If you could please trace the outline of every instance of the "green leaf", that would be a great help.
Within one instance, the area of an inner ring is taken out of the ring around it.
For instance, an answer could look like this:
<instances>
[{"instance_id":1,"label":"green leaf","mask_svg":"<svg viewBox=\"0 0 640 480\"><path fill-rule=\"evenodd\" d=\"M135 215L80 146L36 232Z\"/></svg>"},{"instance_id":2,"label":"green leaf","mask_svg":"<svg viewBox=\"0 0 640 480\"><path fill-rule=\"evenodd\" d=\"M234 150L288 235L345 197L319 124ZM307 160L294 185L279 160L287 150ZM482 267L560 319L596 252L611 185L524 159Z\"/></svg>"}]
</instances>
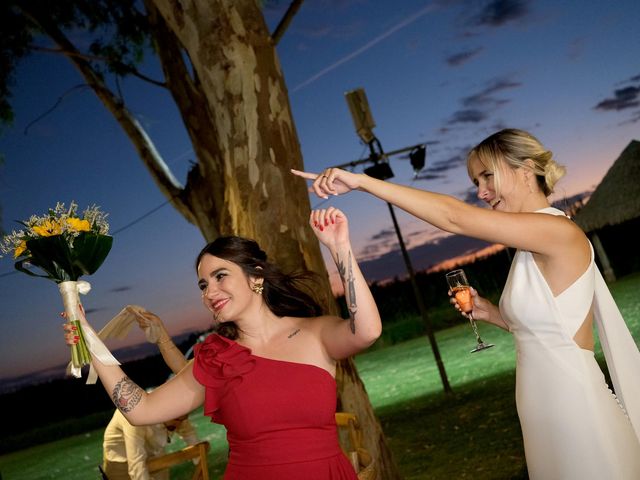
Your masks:
<instances>
[{"instance_id":1,"label":"green leaf","mask_svg":"<svg viewBox=\"0 0 640 480\"><path fill-rule=\"evenodd\" d=\"M110 236L88 233L81 233L74 241L71 252L73 260L73 266L83 274L88 275L95 273L104 261L109 253L114 239Z\"/></svg>"},{"instance_id":2,"label":"green leaf","mask_svg":"<svg viewBox=\"0 0 640 480\"><path fill-rule=\"evenodd\" d=\"M25 262L26 263L30 263L31 261L31 257L30 257L19 260L14 265L14 266L17 270L27 274L31 276L50 279L56 280L56 278L51 275L52 274L46 275L41 275L34 273L23 266Z\"/></svg>"},{"instance_id":3,"label":"green leaf","mask_svg":"<svg viewBox=\"0 0 640 480\"><path fill-rule=\"evenodd\" d=\"M27 241L27 247L31 254L30 263L42 269L58 282L70 280L77 280L81 273L78 269L74 267L72 253L67 241L62 235L55 235L55 236L33 239Z\"/></svg>"}]
</instances>

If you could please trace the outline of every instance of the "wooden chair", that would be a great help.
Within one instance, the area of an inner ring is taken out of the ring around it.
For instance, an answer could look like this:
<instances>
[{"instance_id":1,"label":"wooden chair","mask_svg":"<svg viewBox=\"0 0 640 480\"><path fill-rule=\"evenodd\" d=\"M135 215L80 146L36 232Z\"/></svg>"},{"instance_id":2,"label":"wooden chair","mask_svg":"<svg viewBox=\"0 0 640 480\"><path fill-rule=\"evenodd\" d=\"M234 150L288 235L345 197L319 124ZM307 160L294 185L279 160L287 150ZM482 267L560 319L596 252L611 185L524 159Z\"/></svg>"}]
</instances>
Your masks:
<instances>
[{"instance_id":1,"label":"wooden chair","mask_svg":"<svg viewBox=\"0 0 640 480\"><path fill-rule=\"evenodd\" d=\"M187 446L181 450L156 457L151 458L147 462L149 473L152 473L166 469L178 464L197 458L199 458L199 463L195 466L196 468L191 480L209 480L208 466L207 461L207 455L210 445L208 441L203 441L193 445Z\"/></svg>"},{"instance_id":2,"label":"wooden chair","mask_svg":"<svg viewBox=\"0 0 640 480\"><path fill-rule=\"evenodd\" d=\"M337 412L335 415L336 423L339 429L346 429L347 437L348 441L341 441L341 446L343 451L356 471L359 480L375 480L377 476L372 456L364 447L362 441L362 433L355 414L347 412Z\"/></svg>"}]
</instances>

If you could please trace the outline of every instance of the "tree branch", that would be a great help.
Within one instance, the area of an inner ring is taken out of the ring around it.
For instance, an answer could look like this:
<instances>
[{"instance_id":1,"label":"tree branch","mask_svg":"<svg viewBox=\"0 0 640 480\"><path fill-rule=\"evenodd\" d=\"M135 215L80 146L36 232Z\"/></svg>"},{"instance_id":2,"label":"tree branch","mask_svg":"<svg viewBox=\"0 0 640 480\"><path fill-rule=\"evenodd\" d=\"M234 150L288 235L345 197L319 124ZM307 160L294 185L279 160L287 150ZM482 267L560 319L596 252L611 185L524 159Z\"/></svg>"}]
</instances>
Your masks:
<instances>
[{"instance_id":1,"label":"tree branch","mask_svg":"<svg viewBox=\"0 0 640 480\"><path fill-rule=\"evenodd\" d=\"M272 40L275 46L277 45L284 34L290 23L302 4L304 0L293 0L289 6L283 17L272 34L271 35Z\"/></svg>"},{"instance_id":2,"label":"tree branch","mask_svg":"<svg viewBox=\"0 0 640 480\"><path fill-rule=\"evenodd\" d=\"M115 96L106 86L98 74L87 61L79 53L75 47L59 28L48 19L40 16L37 11L29 11L28 6L29 2L24 2L18 6L26 16L33 22L60 47L62 51L67 52L66 56L79 71L87 83L94 91L98 97L116 119L132 142L143 162L150 172L152 177L164 195L169 198L176 209L189 221L195 223L193 215L182 200L183 188L164 161L144 129L128 110L120 99Z\"/></svg>"},{"instance_id":3,"label":"tree branch","mask_svg":"<svg viewBox=\"0 0 640 480\"><path fill-rule=\"evenodd\" d=\"M69 58L71 57L75 57L91 61L98 61L106 63L109 61L106 57L102 57L83 53L76 51L72 51L61 49L54 49L30 44L29 49L35 51L56 54L61 54ZM167 88L166 83L148 77L130 65L124 63L119 61L114 61L114 63L126 70L130 74L144 81L163 88Z\"/></svg>"}]
</instances>

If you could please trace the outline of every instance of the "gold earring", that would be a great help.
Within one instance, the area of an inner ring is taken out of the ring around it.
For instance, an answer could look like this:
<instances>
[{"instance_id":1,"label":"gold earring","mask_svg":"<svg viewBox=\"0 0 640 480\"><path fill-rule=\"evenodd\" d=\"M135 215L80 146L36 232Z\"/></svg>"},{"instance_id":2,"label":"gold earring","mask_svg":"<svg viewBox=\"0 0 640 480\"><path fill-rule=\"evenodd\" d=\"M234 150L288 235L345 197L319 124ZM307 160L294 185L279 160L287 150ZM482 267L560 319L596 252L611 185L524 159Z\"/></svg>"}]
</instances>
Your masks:
<instances>
[{"instance_id":1,"label":"gold earring","mask_svg":"<svg viewBox=\"0 0 640 480\"><path fill-rule=\"evenodd\" d=\"M263 293L264 287L262 283L255 283L251 286L251 290L255 293L259 295L260 295Z\"/></svg>"}]
</instances>

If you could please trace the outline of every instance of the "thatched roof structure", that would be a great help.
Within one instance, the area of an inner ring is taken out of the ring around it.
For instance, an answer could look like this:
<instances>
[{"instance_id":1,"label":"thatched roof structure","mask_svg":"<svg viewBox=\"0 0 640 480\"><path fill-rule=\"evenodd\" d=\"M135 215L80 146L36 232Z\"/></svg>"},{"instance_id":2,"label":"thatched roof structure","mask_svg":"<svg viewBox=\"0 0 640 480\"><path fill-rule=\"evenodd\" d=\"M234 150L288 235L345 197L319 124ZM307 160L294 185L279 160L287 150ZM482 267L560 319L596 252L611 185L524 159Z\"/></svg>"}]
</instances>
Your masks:
<instances>
[{"instance_id":1,"label":"thatched roof structure","mask_svg":"<svg viewBox=\"0 0 640 480\"><path fill-rule=\"evenodd\" d=\"M640 141L632 140L611 167L591 196L587 204L576 214L574 221L587 233L607 226L619 224L632 219L640 217Z\"/></svg>"}]
</instances>

